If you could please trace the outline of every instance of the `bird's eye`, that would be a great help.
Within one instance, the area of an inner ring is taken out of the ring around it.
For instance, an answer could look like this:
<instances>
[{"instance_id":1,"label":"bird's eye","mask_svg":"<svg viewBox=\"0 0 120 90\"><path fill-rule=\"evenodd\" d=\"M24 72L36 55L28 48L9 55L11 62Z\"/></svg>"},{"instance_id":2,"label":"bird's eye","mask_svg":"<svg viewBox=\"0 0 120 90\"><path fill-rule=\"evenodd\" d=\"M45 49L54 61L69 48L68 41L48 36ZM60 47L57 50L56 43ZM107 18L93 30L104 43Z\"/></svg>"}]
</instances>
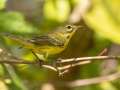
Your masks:
<instances>
[{"instance_id":1,"label":"bird's eye","mask_svg":"<svg viewBox=\"0 0 120 90\"><path fill-rule=\"evenodd\" d=\"M67 25L69 26L66 26L67 30L67 32L72 32L73 31L73 27L71 25Z\"/></svg>"},{"instance_id":2,"label":"bird's eye","mask_svg":"<svg viewBox=\"0 0 120 90\"><path fill-rule=\"evenodd\" d=\"M65 27L68 29L71 29L72 27L73 26L69 25Z\"/></svg>"}]
</instances>

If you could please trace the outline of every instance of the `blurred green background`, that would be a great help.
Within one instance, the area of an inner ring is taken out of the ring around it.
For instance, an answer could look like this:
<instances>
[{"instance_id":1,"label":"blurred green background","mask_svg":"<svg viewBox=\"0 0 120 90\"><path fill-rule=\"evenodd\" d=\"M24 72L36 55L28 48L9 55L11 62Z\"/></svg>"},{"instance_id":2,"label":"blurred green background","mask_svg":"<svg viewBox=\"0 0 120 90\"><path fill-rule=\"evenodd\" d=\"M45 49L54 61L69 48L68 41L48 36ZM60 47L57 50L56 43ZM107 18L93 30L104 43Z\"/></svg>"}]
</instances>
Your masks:
<instances>
[{"instance_id":1,"label":"blurred green background","mask_svg":"<svg viewBox=\"0 0 120 90\"><path fill-rule=\"evenodd\" d=\"M42 35L52 31L60 27L64 27L69 24L79 25L83 26L82 30L78 30L73 37L68 46L63 52L58 55L58 58L67 58L94 56L98 55L104 48L109 48L107 55L120 55L120 45L119 47L120 41L120 0L0 0L0 33L5 32L11 33L17 36L30 37L37 34ZM107 66L103 70L104 63L110 63L103 61L95 61L91 63L73 68L66 74L61 78L54 72L38 66L32 65L16 65L0 64L0 90L67 90L65 89L72 90L120 90L120 83L118 79L112 82L104 82L99 84L82 86L83 87L77 87L73 88L66 86L57 85L56 82L64 81L71 81L75 80L80 79L90 78L108 74L117 70L119 70L119 62L114 61L109 65L105 64ZM20 48L19 49L20 45L12 41L7 39L3 36L0 36L0 60L11 60L10 54L16 57L26 60L34 60L35 58L28 50ZM115 66L110 69L109 66ZM102 73L107 72L109 73Z\"/></svg>"}]
</instances>

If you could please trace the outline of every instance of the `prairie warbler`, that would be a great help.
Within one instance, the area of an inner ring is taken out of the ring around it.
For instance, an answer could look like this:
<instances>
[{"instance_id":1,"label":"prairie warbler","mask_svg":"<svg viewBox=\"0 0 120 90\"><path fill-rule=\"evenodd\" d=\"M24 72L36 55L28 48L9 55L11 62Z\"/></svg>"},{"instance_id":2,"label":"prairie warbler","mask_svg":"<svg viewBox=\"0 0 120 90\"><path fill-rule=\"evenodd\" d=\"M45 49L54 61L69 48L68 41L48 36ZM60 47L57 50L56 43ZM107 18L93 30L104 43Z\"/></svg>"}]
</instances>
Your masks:
<instances>
[{"instance_id":1,"label":"prairie warbler","mask_svg":"<svg viewBox=\"0 0 120 90\"><path fill-rule=\"evenodd\" d=\"M19 43L24 47L22 48L26 48L29 49L33 52L39 57L40 57L41 60L47 60L48 56L58 54L64 50L67 46L71 38L78 29L81 26L68 25L63 29L57 30L49 33L46 35L33 37L29 39L21 38L18 37L14 35L8 34L6 34L7 37Z\"/></svg>"}]
</instances>

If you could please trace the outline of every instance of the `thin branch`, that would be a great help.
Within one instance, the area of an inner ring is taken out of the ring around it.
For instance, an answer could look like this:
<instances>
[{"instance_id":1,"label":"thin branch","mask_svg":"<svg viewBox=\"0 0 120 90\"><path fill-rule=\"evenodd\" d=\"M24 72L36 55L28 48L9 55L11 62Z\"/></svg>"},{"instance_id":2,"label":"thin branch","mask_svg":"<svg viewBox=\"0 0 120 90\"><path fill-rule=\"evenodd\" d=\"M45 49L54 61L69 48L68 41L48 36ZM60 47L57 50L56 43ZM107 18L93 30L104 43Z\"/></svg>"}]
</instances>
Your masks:
<instances>
[{"instance_id":1,"label":"thin branch","mask_svg":"<svg viewBox=\"0 0 120 90\"><path fill-rule=\"evenodd\" d=\"M52 70L56 72L58 71L55 67L48 65L42 65L43 68L46 68Z\"/></svg>"},{"instance_id":2,"label":"thin branch","mask_svg":"<svg viewBox=\"0 0 120 90\"><path fill-rule=\"evenodd\" d=\"M70 69L68 68L73 67L80 65L88 63L90 63L90 60L100 60L113 59L119 59L120 57L120 56L94 56L92 57L84 57L78 58L64 59L59 60L60 65L61 64L64 63L75 62L72 64L68 64L64 66L58 67L58 70ZM0 63L14 64L38 64L38 62L23 61L21 60L22 61L18 60L20 61L14 60L4 60L0 61ZM44 64L43 63L42 67L51 69L52 70L56 72L57 72L57 69L54 67L50 65Z\"/></svg>"},{"instance_id":3,"label":"thin branch","mask_svg":"<svg viewBox=\"0 0 120 90\"><path fill-rule=\"evenodd\" d=\"M63 70L71 68L77 66L87 64L91 62L89 61L81 61L83 62L78 62L73 64L69 64L64 66L58 67L59 70Z\"/></svg>"},{"instance_id":4,"label":"thin branch","mask_svg":"<svg viewBox=\"0 0 120 90\"><path fill-rule=\"evenodd\" d=\"M25 61L10 60L9 61L7 60L3 60L1 61L0 59L0 63L13 64L38 64L38 62ZM49 69L54 71L57 72L57 69L54 67L50 65L45 64L44 63L41 67Z\"/></svg>"},{"instance_id":5,"label":"thin branch","mask_svg":"<svg viewBox=\"0 0 120 90\"><path fill-rule=\"evenodd\" d=\"M9 60L0 60L0 63L13 64L37 64L37 62L24 61L11 60L7 61Z\"/></svg>"},{"instance_id":6,"label":"thin branch","mask_svg":"<svg viewBox=\"0 0 120 90\"><path fill-rule=\"evenodd\" d=\"M111 81L118 79L119 77L120 79L120 72L116 72L116 73L110 75L102 76L94 78L86 79L80 80L82 79L78 80L77 80L67 83L68 86L71 87L86 86L87 85L96 84L104 82L108 81L106 82Z\"/></svg>"},{"instance_id":7,"label":"thin branch","mask_svg":"<svg viewBox=\"0 0 120 90\"><path fill-rule=\"evenodd\" d=\"M61 61L60 63L75 62L84 61L92 60L90 61L97 60L101 60L114 59L120 59L120 56L92 56L90 57L83 57L77 58L65 59L61 59Z\"/></svg>"},{"instance_id":8,"label":"thin branch","mask_svg":"<svg viewBox=\"0 0 120 90\"><path fill-rule=\"evenodd\" d=\"M81 62L73 63L62 66L58 67L57 68L59 72L59 76L62 76L68 72L70 68L72 68L76 66L83 65L90 63L92 61L83 61Z\"/></svg>"},{"instance_id":9,"label":"thin branch","mask_svg":"<svg viewBox=\"0 0 120 90\"><path fill-rule=\"evenodd\" d=\"M62 66L59 67L57 62L56 64L56 67L54 67L54 66L43 63L41 66L41 67L46 68L52 70L56 72L59 70L61 71L62 70L66 70L72 67L79 66L77 65L81 65L84 64L82 65L89 63L93 60L99 60L114 59L119 59L120 57L120 56L95 56L91 57L84 57L78 58L64 59L59 60L59 65L60 63ZM19 60L15 59L17 60L0 60L0 63L15 64L38 64L38 62L25 61L20 59L21 60L17 59ZM67 65L62 65L62 62L63 63L68 63ZM70 62L74 62L73 63L69 63Z\"/></svg>"},{"instance_id":10,"label":"thin branch","mask_svg":"<svg viewBox=\"0 0 120 90\"><path fill-rule=\"evenodd\" d=\"M103 56L107 54L108 52L108 48L104 48L97 56Z\"/></svg>"}]
</instances>

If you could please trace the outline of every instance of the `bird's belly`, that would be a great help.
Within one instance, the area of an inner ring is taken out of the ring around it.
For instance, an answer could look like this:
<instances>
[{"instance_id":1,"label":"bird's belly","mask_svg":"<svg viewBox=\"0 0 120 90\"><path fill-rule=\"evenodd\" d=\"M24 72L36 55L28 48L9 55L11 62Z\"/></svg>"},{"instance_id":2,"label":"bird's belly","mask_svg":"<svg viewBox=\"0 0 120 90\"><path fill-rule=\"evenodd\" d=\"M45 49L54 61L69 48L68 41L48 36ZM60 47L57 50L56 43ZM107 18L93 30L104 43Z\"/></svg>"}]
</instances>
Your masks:
<instances>
[{"instance_id":1,"label":"bird's belly","mask_svg":"<svg viewBox=\"0 0 120 90\"><path fill-rule=\"evenodd\" d=\"M36 48L34 51L34 52L39 53L48 53L46 54L51 55L58 54L64 50L64 48L62 47L49 46L41 46L40 48Z\"/></svg>"}]
</instances>

